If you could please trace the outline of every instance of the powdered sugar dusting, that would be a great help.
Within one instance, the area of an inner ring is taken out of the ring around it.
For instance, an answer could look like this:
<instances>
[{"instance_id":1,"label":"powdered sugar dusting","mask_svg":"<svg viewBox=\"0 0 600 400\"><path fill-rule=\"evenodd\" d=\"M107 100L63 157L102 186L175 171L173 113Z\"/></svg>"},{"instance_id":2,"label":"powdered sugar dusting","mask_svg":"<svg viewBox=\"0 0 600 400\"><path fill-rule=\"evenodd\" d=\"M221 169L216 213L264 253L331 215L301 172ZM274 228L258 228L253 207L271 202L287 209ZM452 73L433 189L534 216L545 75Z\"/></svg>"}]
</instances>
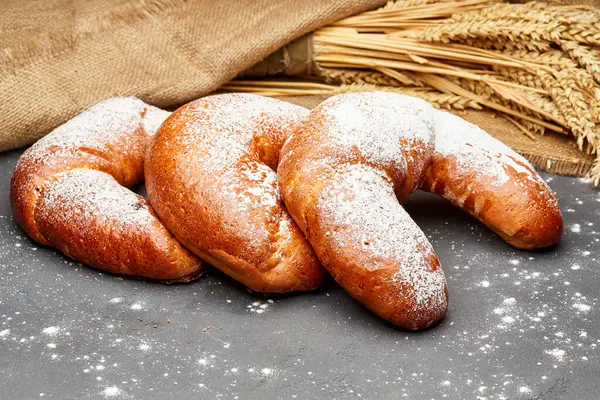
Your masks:
<instances>
[{"instance_id":1,"label":"powdered sugar dusting","mask_svg":"<svg viewBox=\"0 0 600 400\"><path fill-rule=\"evenodd\" d=\"M111 387L106 387L101 393L103 396L107 398L114 397L118 396L122 394L122 390L115 386L109 386Z\"/></svg>"},{"instance_id":2,"label":"powdered sugar dusting","mask_svg":"<svg viewBox=\"0 0 600 400\"><path fill-rule=\"evenodd\" d=\"M437 154L446 157L455 157L457 165L463 168L480 173L492 178L492 185L501 186L509 181L510 177L507 172L507 167L512 168L519 174L524 174L528 179L543 182L537 175L528 161L498 140L494 138L478 127L453 114L438 110L434 110L435 126L435 150Z\"/></svg>"},{"instance_id":3,"label":"powdered sugar dusting","mask_svg":"<svg viewBox=\"0 0 600 400\"><path fill-rule=\"evenodd\" d=\"M358 164L349 166L344 170L339 170L329 186L320 195L318 201L319 213L329 226L335 227L335 231L325 236L333 243L333 248L343 252L355 252L359 260L369 260L369 264L363 267L371 271L390 268L394 264L398 270L391 279L400 287L409 289L402 292L402 296L413 299L415 311L445 309L447 300L445 294L446 281L441 268L432 270L429 260L434 256L433 249L420 229L401 206L395 196L391 181L381 171Z\"/></svg>"},{"instance_id":4,"label":"powdered sugar dusting","mask_svg":"<svg viewBox=\"0 0 600 400\"><path fill-rule=\"evenodd\" d=\"M545 351L545 353L555 358L557 361L562 362L566 353L565 350L564 350L556 348L554 349Z\"/></svg>"},{"instance_id":5,"label":"powdered sugar dusting","mask_svg":"<svg viewBox=\"0 0 600 400\"><path fill-rule=\"evenodd\" d=\"M49 326L51 327L44 328L42 331L42 333L52 336L56 335L60 330L60 328L56 326Z\"/></svg>"},{"instance_id":6,"label":"powdered sugar dusting","mask_svg":"<svg viewBox=\"0 0 600 400\"><path fill-rule=\"evenodd\" d=\"M50 156L60 158L62 154L67 154L82 148L96 148L105 149L107 143L118 142L118 138L125 132L133 132L141 123L146 130L146 134L151 135L170 113L149 105L134 97L116 97L99 103L60 126L37 142L24 156L24 160L36 162ZM119 150L127 153L127 147Z\"/></svg>"},{"instance_id":7,"label":"powdered sugar dusting","mask_svg":"<svg viewBox=\"0 0 600 400\"><path fill-rule=\"evenodd\" d=\"M164 121L169 117L171 113L167 111L151 106L146 106L147 108L146 112L142 121L142 125L144 129L148 135L153 136L159 128Z\"/></svg>"},{"instance_id":8,"label":"powdered sugar dusting","mask_svg":"<svg viewBox=\"0 0 600 400\"><path fill-rule=\"evenodd\" d=\"M100 171L85 169L76 169L71 171L60 174L46 192L38 207L40 215L48 221L52 221L58 218L70 221L71 228L77 231L82 235L86 233L91 226L102 225L102 221L113 224L117 222L121 226L133 225L145 229L159 221L150 213L148 205L142 198L131 191L121 186L109 175Z\"/></svg>"},{"instance_id":9,"label":"powdered sugar dusting","mask_svg":"<svg viewBox=\"0 0 600 400\"><path fill-rule=\"evenodd\" d=\"M226 236L244 243L246 245L227 249L230 254L243 259L254 264L259 259L267 262L271 257L264 252L278 251L279 247L272 244L276 241L277 228L284 229L292 222L283 205L275 171L280 149L295 123L309 112L304 108L265 97L245 94L226 94L206 97L188 105L174 118L182 127L174 134L159 135L152 149L167 146L177 154L177 170L173 172L173 181L187 181L191 175L198 178L195 191L202 191L202 196L198 200L198 207L209 207L210 213L198 213L199 223L207 230L217 230ZM203 249L224 249L219 245L213 244L212 239L188 230L180 233ZM151 191L149 196L154 200L158 194Z\"/></svg>"},{"instance_id":10,"label":"powdered sugar dusting","mask_svg":"<svg viewBox=\"0 0 600 400\"><path fill-rule=\"evenodd\" d=\"M399 164L406 174L407 162L412 161L404 159L403 152L407 147L412 150L421 151L432 139L433 122L431 114L433 110L429 104L421 100L407 96L383 92L375 93L355 93L335 97L328 101L323 109L329 122L327 126L327 135L332 145L336 146L345 153L351 153L356 150L374 164L380 166ZM415 142L422 142L425 146L415 146Z\"/></svg>"},{"instance_id":11,"label":"powdered sugar dusting","mask_svg":"<svg viewBox=\"0 0 600 400\"><path fill-rule=\"evenodd\" d=\"M286 122L290 124L304 116L308 113L307 109L265 97L245 94L228 94L208 97L190 105L190 111L197 114L197 118L190 119L185 129L188 134L178 138L183 146L191 141L203 141L202 147L207 152L203 155L200 165L205 174L223 173L236 168L241 159L248 156L253 150L250 145L252 141L265 143L269 142L276 147L281 146L289 133L273 127Z\"/></svg>"}]
</instances>

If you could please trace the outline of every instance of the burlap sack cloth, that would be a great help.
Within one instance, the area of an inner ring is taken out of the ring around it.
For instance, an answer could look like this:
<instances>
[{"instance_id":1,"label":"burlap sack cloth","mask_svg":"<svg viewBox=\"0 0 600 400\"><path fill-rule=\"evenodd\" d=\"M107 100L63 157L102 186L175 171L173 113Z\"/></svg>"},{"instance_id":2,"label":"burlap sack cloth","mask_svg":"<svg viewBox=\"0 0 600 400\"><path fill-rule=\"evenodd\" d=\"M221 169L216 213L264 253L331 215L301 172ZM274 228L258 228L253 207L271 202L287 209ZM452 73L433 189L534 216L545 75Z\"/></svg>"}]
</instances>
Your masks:
<instances>
[{"instance_id":1,"label":"burlap sack cloth","mask_svg":"<svg viewBox=\"0 0 600 400\"><path fill-rule=\"evenodd\" d=\"M296 38L336 20L385 4L387 0L258 0L252 1L210 0L0 0L0 152L30 144L54 128L100 100L119 95L133 95L162 108L172 108L211 92ZM478 124L526 156L539 167L557 172L576 174L586 173L593 159L578 152L569 140L558 135L547 135L534 141L522 135L506 121L487 112L468 112L464 117ZM297 76L299 71L290 70L289 66L303 66L305 73L312 74L311 63L292 59L296 53L305 58L309 48L297 49L306 42L298 41L271 58L271 63L263 63L253 68L252 74L265 75L284 71ZM322 99L312 97L287 99L310 106ZM295 51L287 51L296 45Z\"/></svg>"},{"instance_id":2,"label":"burlap sack cloth","mask_svg":"<svg viewBox=\"0 0 600 400\"><path fill-rule=\"evenodd\" d=\"M212 91L293 39L331 22L384 4L385 0L166 0L0 0L0 152L32 143L52 129L100 100L119 95L133 95L158 106L168 108L180 105Z\"/></svg>"}]
</instances>

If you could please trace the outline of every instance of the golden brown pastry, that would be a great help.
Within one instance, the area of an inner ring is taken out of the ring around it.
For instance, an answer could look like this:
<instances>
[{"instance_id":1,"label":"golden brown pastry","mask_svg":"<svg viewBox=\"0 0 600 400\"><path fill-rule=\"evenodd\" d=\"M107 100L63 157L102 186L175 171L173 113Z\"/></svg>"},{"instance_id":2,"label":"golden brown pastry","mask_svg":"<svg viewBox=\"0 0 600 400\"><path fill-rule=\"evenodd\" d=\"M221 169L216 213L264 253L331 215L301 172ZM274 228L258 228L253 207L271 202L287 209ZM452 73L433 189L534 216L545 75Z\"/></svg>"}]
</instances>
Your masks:
<instances>
[{"instance_id":1,"label":"golden brown pastry","mask_svg":"<svg viewBox=\"0 0 600 400\"><path fill-rule=\"evenodd\" d=\"M184 245L200 257L253 290L261 292L285 292L313 290L323 282L324 272L305 237L289 216L281 200L275 170L277 166L281 147L288 134L307 113L304 108L287 103L259 96L239 94L225 94L202 98L186 105L174 112L156 133L149 150L145 166L146 185L151 203L162 221Z\"/></svg>"},{"instance_id":2,"label":"golden brown pastry","mask_svg":"<svg viewBox=\"0 0 600 400\"><path fill-rule=\"evenodd\" d=\"M100 103L61 126L37 142L21 156L11 180L11 201L16 220L31 238L44 245L55 247L75 260L114 274L140 277L167 282L188 281L198 277L202 269L201 261L179 244L155 215L147 200L126 188L143 181L144 156L150 137L169 113L146 104L135 98L115 98Z\"/></svg>"},{"instance_id":3,"label":"golden brown pastry","mask_svg":"<svg viewBox=\"0 0 600 400\"><path fill-rule=\"evenodd\" d=\"M311 112L284 145L278 171L279 183L287 209L307 237L322 264L343 288L363 304L388 321L408 329L422 329L442 319L447 309L447 286L437 256L425 236L400 204L419 187L439 193L478 217L513 244L528 248L548 245L558 240L562 226L560 212L551 191L525 160L481 131L470 137L475 128L459 118L436 110L422 100L392 93L373 92L341 95L328 99Z\"/></svg>"},{"instance_id":4,"label":"golden brown pastry","mask_svg":"<svg viewBox=\"0 0 600 400\"><path fill-rule=\"evenodd\" d=\"M532 249L546 247L557 243L562 233L563 223L561 212L553 192L536 172L527 160L499 141L489 135L480 128L453 114L434 110L435 134L435 150L424 180L420 188L438 194L477 218L513 246L523 249Z\"/></svg>"}]
</instances>

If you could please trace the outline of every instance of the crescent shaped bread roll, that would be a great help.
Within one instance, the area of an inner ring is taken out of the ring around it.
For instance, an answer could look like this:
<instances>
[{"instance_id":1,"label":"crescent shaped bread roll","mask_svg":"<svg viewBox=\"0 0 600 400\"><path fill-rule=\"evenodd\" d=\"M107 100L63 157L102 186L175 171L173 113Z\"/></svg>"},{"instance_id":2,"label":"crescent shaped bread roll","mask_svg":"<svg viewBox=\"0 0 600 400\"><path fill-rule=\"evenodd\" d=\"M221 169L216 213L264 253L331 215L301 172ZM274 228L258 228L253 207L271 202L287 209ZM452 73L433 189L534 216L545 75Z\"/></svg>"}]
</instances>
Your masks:
<instances>
[{"instance_id":1,"label":"crescent shaped bread roll","mask_svg":"<svg viewBox=\"0 0 600 400\"><path fill-rule=\"evenodd\" d=\"M32 239L44 245L55 247L75 260L114 274L139 277L167 282L188 281L199 276L203 264L180 244L157 218L147 200L126 188L143 181L143 168L145 153L150 137L169 113L146 104L136 98L114 98L98 104L59 127L36 143L21 156L11 179L11 202L16 220Z\"/></svg>"},{"instance_id":2,"label":"crescent shaped bread roll","mask_svg":"<svg viewBox=\"0 0 600 400\"><path fill-rule=\"evenodd\" d=\"M554 194L526 160L479 128L453 115L434 109L422 100L392 93L370 92L335 96L320 104L296 130L283 147L278 172L282 195L289 212L306 235L322 264L351 295L386 320L409 329L421 329L441 320L448 305L446 283L437 258L428 240L399 204L418 188L437 193L478 218L513 246L528 249L548 246L558 242L562 231L562 217Z\"/></svg>"},{"instance_id":3,"label":"crescent shaped bread roll","mask_svg":"<svg viewBox=\"0 0 600 400\"><path fill-rule=\"evenodd\" d=\"M195 254L253 290L260 292L284 292L313 290L321 284L324 278L324 272L308 242L288 214L281 199L275 171L279 160L280 149L287 135L308 112L305 108L259 96L243 94L224 94L206 97L190 103L175 111L160 128L153 140L146 160L146 185L151 203L161 219L180 241Z\"/></svg>"},{"instance_id":4,"label":"crescent shaped bread roll","mask_svg":"<svg viewBox=\"0 0 600 400\"><path fill-rule=\"evenodd\" d=\"M442 319L446 312L448 302L446 281L435 252L423 233L399 203L416 189L422 180L434 148L434 120L431 106L422 100L390 93L375 92L340 95L328 99L315 108L290 137L282 149L278 175L283 198L290 213L307 237L323 266L346 291L372 311L392 323L408 329L422 329Z\"/></svg>"}]
</instances>

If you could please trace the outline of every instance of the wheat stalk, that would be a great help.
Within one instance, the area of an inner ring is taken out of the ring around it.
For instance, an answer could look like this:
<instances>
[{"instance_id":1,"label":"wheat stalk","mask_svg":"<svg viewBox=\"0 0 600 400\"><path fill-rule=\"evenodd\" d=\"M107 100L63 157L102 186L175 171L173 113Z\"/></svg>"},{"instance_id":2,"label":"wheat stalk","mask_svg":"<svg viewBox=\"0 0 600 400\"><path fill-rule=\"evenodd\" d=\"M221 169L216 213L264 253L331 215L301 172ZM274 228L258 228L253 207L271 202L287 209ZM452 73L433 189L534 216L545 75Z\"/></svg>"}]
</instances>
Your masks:
<instances>
[{"instance_id":1,"label":"wheat stalk","mask_svg":"<svg viewBox=\"0 0 600 400\"><path fill-rule=\"evenodd\" d=\"M505 78L509 80L513 80L517 82L522 85L530 87L539 88L544 88L543 84L541 80L536 74L523 69L515 68L505 68L501 67L493 66L493 70L498 72Z\"/></svg>"},{"instance_id":2,"label":"wheat stalk","mask_svg":"<svg viewBox=\"0 0 600 400\"><path fill-rule=\"evenodd\" d=\"M567 25L563 25L559 32L554 33L560 35L560 37L571 41L593 45L600 45L600 25L593 24L577 23L578 24Z\"/></svg>"},{"instance_id":3,"label":"wheat stalk","mask_svg":"<svg viewBox=\"0 0 600 400\"><path fill-rule=\"evenodd\" d=\"M507 40L513 42L526 44L531 40L552 42L563 39L594 45L600 44L600 31L595 25L582 23L572 24L566 24L555 19L550 19L549 21L533 20L514 18L496 19L483 16L477 16L471 19L457 22L452 21L441 23L425 28L423 33L425 40L441 42L458 41L476 38Z\"/></svg>"},{"instance_id":4,"label":"wheat stalk","mask_svg":"<svg viewBox=\"0 0 600 400\"><path fill-rule=\"evenodd\" d=\"M534 51L519 49L507 49L501 52L502 54L512 58L519 59L528 63L541 65L545 65L560 68L575 68L578 66L576 62L571 59L560 50Z\"/></svg>"},{"instance_id":5,"label":"wheat stalk","mask_svg":"<svg viewBox=\"0 0 600 400\"><path fill-rule=\"evenodd\" d=\"M382 86L388 86L413 85L414 80L405 75L406 79L396 79L388 76L380 72L369 70L347 69L342 68L338 69L326 68L322 68L319 72L327 83L342 84L348 84L359 83L372 84Z\"/></svg>"},{"instance_id":6,"label":"wheat stalk","mask_svg":"<svg viewBox=\"0 0 600 400\"><path fill-rule=\"evenodd\" d=\"M580 149L598 153L600 147L600 52L595 46L600 45L600 11L591 7L564 5L560 6L539 2L511 4L495 0L401 0L389 2L382 8L347 18L320 29L313 34L314 56L321 78L332 85L312 82L270 82L234 81L224 89L250 91L271 96L307 94L332 94L355 91L387 90L423 98L440 109L479 109L483 107L497 111L531 139L548 130L573 134ZM600 156L592 172L595 184L600 183Z\"/></svg>"},{"instance_id":7,"label":"wheat stalk","mask_svg":"<svg viewBox=\"0 0 600 400\"><path fill-rule=\"evenodd\" d=\"M494 50L522 51L529 52L543 52L551 50L552 46L552 42L546 40L536 39L531 39L524 42L520 41L515 41L502 37L497 37L493 39L479 38L467 38L461 41L462 43L479 48Z\"/></svg>"},{"instance_id":8,"label":"wheat stalk","mask_svg":"<svg viewBox=\"0 0 600 400\"><path fill-rule=\"evenodd\" d=\"M542 136L545 132L545 128L533 123L516 118L512 118L508 116L504 115L503 117L512 123L524 134L531 139L534 140L537 138L530 132L534 132Z\"/></svg>"},{"instance_id":9,"label":"wheat stalk","mask_svg":"<svg viewBox=\"0 0 600 400\"><path fill-rule=\"evenodd\" d=\"M598 127L594 124L594 118L588 106L588 102L583 93L575 88L567 71L562 71L554 73L557 79L570 103L578 118L578 121L583 130L585 139L590 147L589 151L596 151L600 144Z\"/></svg>"},{"instance_id":10,"label":"wheat stalk","mask_svg":"<svg viewBox=\"0 0 600 400\"><path fill-rule=\"evenodd\" d=\"M562 126L568 126L561 112L553 101L549 95L542 95L537 93L523 92L519 94L524 98L524 99L535 107L535 109L542 110L540 114L545 115L548 119L557 123Z\"/></svg>"},{"instance_id":11,"label":"wheat stalk","mask_svg":"<svg viewBox=\"0 0 600 400\"><path fill-rule=\"evenodd\" d=\"M481 10L455 14L448 20L456 22L466 21L475 17L483 17L496 20L505 19L513 19L530 20L544 22L550 22L554 21L567 24L586 23L592 25L600 19L600 15L597 11L585 6L554 6L550 7L547 3L534 1L524 4L512 4L502 3L491 6Z\"/></svg>"},{"instance_id":12,"label":"wheat stalk","mask_svg":"<svg viewBox=\"0 0 600 400\"><path fill-rule=\"evenodd\" d=\"M380 11L389 10L405 10L413 7L426 5L434 3L452 2L456 0L401 0L397 1L391 0L386 3L386 5L379 9Z\"/></svg>"},{"instance_id":13,"label":"wheat stalk","mask_svg":"<svg viewBox=\"0 0 600 400\"><path fill-rule=\"evenodd\" d=\"M562 41L558 43L562 46L561 47L571 58L575 60L591 74L595 81L600 84L600 55L588 47L573 41Z\"/></svg>"},{"instance_id":14,"label":"wheat stalk","mask_svg":"<svg viewBox=\"0 0 600 400\"><path fill-rule=\"evenodd\" d=\"M578 147L583 151L586 144L586 140L592 140L588 142L595 147L596 141L594 138L594 124L585 111L585 104L581 104L579 97L571 88L564 79L562 81L556 78L557 73L551 72L545 69L540 69L538 73L544 85L549 92L553 100L563 115L567 124L573 133L576 135Z\"/></svg>"},{"instance_id":15,"label":"wheat stalk","mask_svg":"<svg viewBox=\"0 0 600 400\"><path fill-rule=\"evenodd\" d=\"M590 172L590 177L591 175L593 185L598 186L600 185L600 155L598 155Z\"/></svg>"}]
</instances>

